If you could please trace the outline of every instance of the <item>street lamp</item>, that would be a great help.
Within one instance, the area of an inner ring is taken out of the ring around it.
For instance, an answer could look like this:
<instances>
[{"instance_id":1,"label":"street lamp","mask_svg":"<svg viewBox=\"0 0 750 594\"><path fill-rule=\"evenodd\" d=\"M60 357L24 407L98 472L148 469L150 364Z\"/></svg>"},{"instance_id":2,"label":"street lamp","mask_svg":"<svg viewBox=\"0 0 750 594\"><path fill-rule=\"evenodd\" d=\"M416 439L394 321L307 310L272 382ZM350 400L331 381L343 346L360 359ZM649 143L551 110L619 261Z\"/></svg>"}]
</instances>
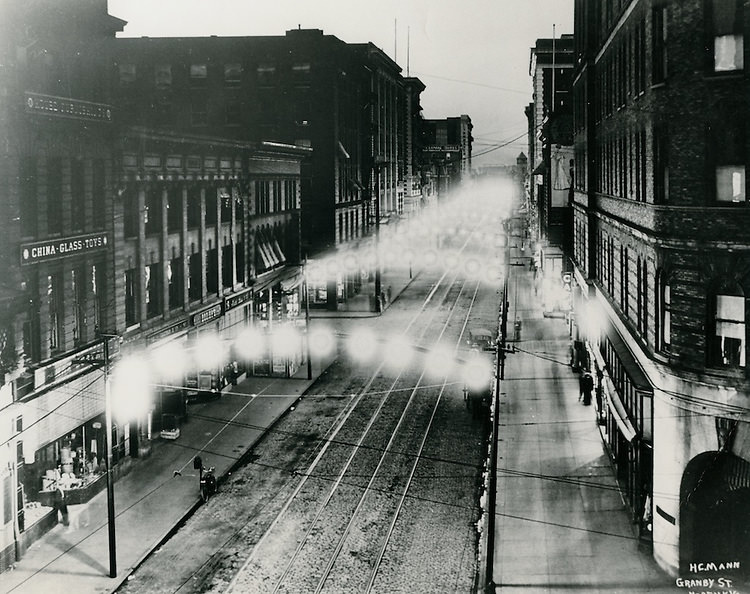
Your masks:
<instances>
[{"instance_id":1,"label":"street lamp","mask_svg":"<svg viewBox=\"0 0 750 594\"><path fill-rule=\"evenodd\" d=\"M117 576L115 519L114 494L114 482L112 470L112 425L113 413L112 376L110 365L109 339L120 339L119 335L113 334L103 334L98 334L103 340L103 356L102 360L94 359L88 361L102 366L104 373L105 419L105 446L106 450L105 465L107 498L109 561L110 568L109 577L113 578ZM144 371L145 367L138 366L137 369L130 368L122 371L120 375L139 382L139 386L134 390L129 390L129 396L135 395L135 399L142 407L146 400L144 396L148 379ZM121 399L121 405L125 402Z\"/></svg>"},{"instance_id":2,"label":"street lamp","mask_svg":"<svg viewBox=\"0 0 750 594\"><path fill-rule=\"evenodd\" d=\"M381 281L380 258L379 254L380 244L379 238L380 234L380 171L386 164L385 158L378 154L374 159L373 167L375 175L374 193L375 225L375 285L374 289L375 293L375 305L377 313L381 313L382 309L380 300L381 292Z\"/></svg>"}]
</instances>

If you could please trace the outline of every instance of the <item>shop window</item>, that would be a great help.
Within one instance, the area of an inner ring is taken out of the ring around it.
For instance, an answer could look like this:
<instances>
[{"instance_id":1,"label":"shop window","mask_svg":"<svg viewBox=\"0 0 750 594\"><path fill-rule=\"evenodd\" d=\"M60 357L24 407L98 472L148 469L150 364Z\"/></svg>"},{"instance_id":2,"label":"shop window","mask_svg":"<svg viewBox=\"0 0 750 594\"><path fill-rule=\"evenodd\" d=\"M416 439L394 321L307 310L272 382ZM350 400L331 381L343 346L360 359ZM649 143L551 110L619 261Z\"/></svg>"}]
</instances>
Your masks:
<instances>
[{"instance_id":1,"label":"shop window","mask_svg":"<svg viewBox=\"0 0 750 594\"><path fill-rule=\"evenodd\" d=\"M74 302L73 305L74 312L73 321L73 338L75 347L81 345L85 340L85 329L86 319L85 315L86 307L86 293L85 268L81 267L71 270L71 276L72 290Z\"/></svg>"},{"instance_id":2,"label":"shop window","mask_svg":"<svg viewBox=\"0 0 750 594\"><path fill-rule=\"evenodd\" d=\"M62 202L63 198L62 193L62 160L56 156L47 160L47 210L48 232L51 234L58 234L62 232Z\"/></svg>"},{"instance_id":3,"label":"shop window","mask_svg":"<svg viewBox=\"0 0 750 594\"><path fill-rule=\"evenodd\" d=\"M48 342L50 351L55 352L64 348L63 339L63 324L64 320L63 297L63 289L61 277L58 273L54 273L47 276L48 325Z\"/></svg>"},{"instance_id":4,"label":"shop window","mask_svg":"<svg viewBox=\"0 0 750 594\"><path fill-rule=\"evenodd\" d=\"M37 161L35 155L21 157L19 175L20 182L19 191L19 197L21 224L22 234L25 236L35 236L37 233L38 212L37 183Z\"/></svg>"},{"instance_id":5,"label":"shop window","mask_svg":"<svg viewBox=\"0 0 750 594\"><path fill-rule=\"evenodd\" d=\"M746 339L745 320L745 298L738 287L733 289L724 288L712 297L711 325L711 347L709 351L709 363L714 366L734 368L745 368L745 343Z\"/></svg>"},{"instance_id":6,"label":"shop window","mask_svg":"<svg viewBox=\"0 0 750 594\"><path fill-rule=\"evenodd\" d=\"M129 327L137 323L137 286L136 281L137 271L134 269L125 270L125 310L126 326Z\"/></svg>"},{"instance_id":7,"label":"shop window","mask_svg":"<svg viewBox=\"0 0 750 594\"><path fill-rule=\"evenodd\" d=\"M711 0L710 5L711 12L710 16L712 25L713 68L714 72L722 72L742 70L744 66L743 10L743 0Z\"/></svg>"},{"instance_id":8,"label":"shop window","mask_svg":"<svg viewBox=\"0 0 750 594\"><path fill-rule=\"evenodd\" d=\"M105 301L104 266L101 264L93 264L91 267L91 292L93 299L94 324L96 329L101 329L105 327L103 316L103 305Z\"/></svg>"}]
</instances>

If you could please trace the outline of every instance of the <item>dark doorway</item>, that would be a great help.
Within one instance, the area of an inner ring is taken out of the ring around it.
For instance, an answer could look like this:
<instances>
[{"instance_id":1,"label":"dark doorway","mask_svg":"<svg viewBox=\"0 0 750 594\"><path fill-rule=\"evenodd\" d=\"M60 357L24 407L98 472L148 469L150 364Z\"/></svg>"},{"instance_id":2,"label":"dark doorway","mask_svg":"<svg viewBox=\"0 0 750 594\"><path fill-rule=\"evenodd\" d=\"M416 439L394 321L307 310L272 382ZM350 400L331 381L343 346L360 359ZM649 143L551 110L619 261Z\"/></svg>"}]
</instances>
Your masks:
<instances>
[{"instance_id":1,"label":"dark doorway","mask_svg":"<svg viewBox=\"0 0 750 594\"><path fill-rule=\"evenodd\" d=\"M688 464L682 479L680 498L681 504L680 564L683 574L691 573L692 564L723 564L739 562L739 569L731 571L719 570L718 574L748 577L750 564L750 463L730 453L714 451L699 455Z\"/></svg>"}]
</instances>

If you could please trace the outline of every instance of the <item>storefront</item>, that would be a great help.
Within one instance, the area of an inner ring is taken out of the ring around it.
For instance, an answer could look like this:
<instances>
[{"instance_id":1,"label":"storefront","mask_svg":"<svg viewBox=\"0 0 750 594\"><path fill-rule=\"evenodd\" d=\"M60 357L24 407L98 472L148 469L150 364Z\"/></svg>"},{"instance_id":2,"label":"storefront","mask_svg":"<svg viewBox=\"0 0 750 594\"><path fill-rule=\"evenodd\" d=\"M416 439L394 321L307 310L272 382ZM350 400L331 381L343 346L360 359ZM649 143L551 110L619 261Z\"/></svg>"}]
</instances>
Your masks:
<instances>
[{"instance_id":1,"label":"storefront","mask_svg":"<svg viewBox=\"0 0 750 594\"><path fill-rule=\"evenodd\" d=\"M639 525L639 534L642 539L651 541L652 533L653 413L653 389L644 373L615 331L611 330L602 337L597 349L589 345L589 356L595 381L597 415L602 435L616 470L618 482L631 512L633 521Z\"/></svg>"},{"instance_id":2,"label":"storefront","mask_svg":"<svg viewBox=\"0 0 750 594\"><path fill-rule=\"evenodd\" d=\"M253 326L265 336L260 354L250 363L253 375L283 377L290 377L295 374L303 363L303 348L305 320L302 299L302 276L298 269L292 269L257 284L254 291L253 304Z\"/></svg>"}]
</instances>

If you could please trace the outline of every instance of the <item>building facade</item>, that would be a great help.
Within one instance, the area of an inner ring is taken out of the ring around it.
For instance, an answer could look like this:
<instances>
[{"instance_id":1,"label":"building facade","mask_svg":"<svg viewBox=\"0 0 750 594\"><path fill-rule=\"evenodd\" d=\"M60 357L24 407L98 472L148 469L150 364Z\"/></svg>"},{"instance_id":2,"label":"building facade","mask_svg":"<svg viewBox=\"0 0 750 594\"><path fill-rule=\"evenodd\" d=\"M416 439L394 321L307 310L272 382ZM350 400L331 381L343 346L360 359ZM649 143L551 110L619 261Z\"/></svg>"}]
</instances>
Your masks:
<instances>
[{"instance_id":1,"label":"building facade","mask_svg":"<svg viewBox=\"0 0 750 594\"><path fill-rule=\"evenodd\" d=\"M589 343L590 369L598 375L602 429L633 516L659 564L672 575L706 574L726 564L717 575L746 574L750 568L750 464L747 356L748 276L750 253L746 184L748 160L748 48L743 36L750 26L750 11L745 1L575 1L574 143L575 147L574 246L575 277L580 291L577 306L578 331Z\"/></svg>"},{"instance_id":2,"label":"building facade","mask_svg":"<svg viewBox=\"0 0 750 594\"><path fill-rule=\"evenodd\" d=\"M150 128L171 128L187 133L237 139L257 139L309 147L314 150L304 166L301 185L302 254L313 261L336 257L339 252L367 243L374 227L376 206L382 218L403 214L408 177L407 130L412 120L407 117L407 87L398 65L373 44L348 44L319 30L288 30L284 36L117 39L117 76L122 95L122 111L129 120ZM311 292L311 305L335 309L339 303L359 293L373 273L360 263L355 271L339 268L333 278L320 279ZM411 85L409 92L413 101L424 87Z\"/></svg>"},{"instance_id":3,"label":"building facade","mask_svg":"<svg viewBox=\"0 0 750 594\"><path fill-rule=\"evenodd\" d=\"M464 114L460 116L441 119L425 119L422 130L422 165L430 182L434 184L437 195L445 198L451 190L457 188L463 179L467 179L471 174L471 158L473 142L472 130L473 126L468 115Z\"/></svg>"}]
</instances>

